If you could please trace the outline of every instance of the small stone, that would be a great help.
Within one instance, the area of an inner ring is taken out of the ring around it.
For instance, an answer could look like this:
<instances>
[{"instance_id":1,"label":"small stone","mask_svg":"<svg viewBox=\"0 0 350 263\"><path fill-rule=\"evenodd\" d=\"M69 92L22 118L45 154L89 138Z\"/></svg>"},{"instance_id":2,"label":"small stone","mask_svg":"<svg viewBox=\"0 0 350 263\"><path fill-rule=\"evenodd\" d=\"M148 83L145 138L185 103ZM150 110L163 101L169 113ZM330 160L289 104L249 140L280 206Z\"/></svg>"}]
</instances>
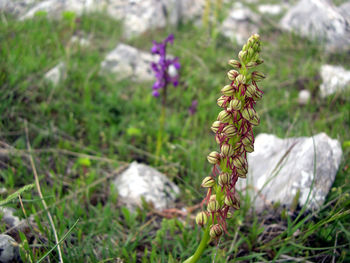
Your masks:
<instances>
[{"instance_id":1,"label":"small stone","mask_svg":"<svg viewBox=\"0 0 350 263\"><path fill-rule=\"evenodd\" d=\"M69 41L73 44L77 44L82 47L86 47L91 45L89 44L91 44L89 39L87 38L85 38L77 36L72 36L71 40Z\"/></svg>"},{"instance_id":2,"label":"small stone","mask_svg":"<svg viewBox=\"0 0 350 263\"><path fill-rule=\"evenodd\" d=\"M341 66L327 65L323 65L320 70L320 74L323 82L320 86L320 89L321 97L325 97L331 95L335 93L342 92L346 90L349 90L350 86L350 71L345 69Z\"/></svg>"},{"instance_id":3,"label":"small stone","mask_svg":"<svg viewBox=\"0 0 350 263\"><path fill-rule=\"evenodd\" d=\"M55 86L59 84L59 82L66 78L66 68L64 63L62 62L60 62L60 63L46 73L44 77L47 81L51 82Z\"/></svg>"},{"instance_id":4,"label":"small stone","mask_svg":"<svg viewBox=\"0 0 350 263\"><path fill-rule=\"evenodd\" d=\"M2 216L1 222L2 221L10 228L16 227L20 225L22 222L18 217L14 215L15 209L11 208L3 207L0 206L0 213Z\"/></svg>"},{"instance_id":5,"label":"small stone","mask_svg":"<svg viewBox=\"0 0 350 263\"><path fill-rule=\"evenodd\" d=\"M298 103L301 105L305 105L309 103L311 96L311 94L309 90L304 90L306 89L302 90L301 90L298 95Z\"/></svg>"},{"instance_id":6,"label":"small stone","mask_svg":"<svg viewBox=\"0 0 350 263\"><path fill-rule=\"evenodd\" d=\"M10 236L4 234L0 234L0 262L2 263L21 262L19 251L17 244L14 239Z\"/></svg>"},{"instance_id":7,"label":"small stone","mask_svg":"<svg viewBox=\"0 0 350 263\"><path fill-rule=\"evenodd\" d=\"M180 192L179 188L164 175L155 169L149 166L135 162L133 162L123 173L117 176L113 182L113 185L118 193L122 203L126 205L130 209L142 206L142 198L147 202L151 202L156 209L160 210L168 208L172 206L177 196Z\"/></svg>"},{"instance_id":8,"label":"small stone","mask_svg":"<svg viewBox=\"0 0 350 263\"><path fill-rule=\"evenodd\" d=\"M259 12L263 14L273 15L277 15L281 14L283 9L282 8L280 5L268 4L262 4L264 5L259 5L258 8Z\"/></svg>"},{"instance_id":9,"label":"small stone","mask_svg":"<svg viewBox=\"0 0 350 263\"><path fill-rule=\"evenodd\" d=\"M329 138L324 132L311 137L305 137L281 139L269 134L259 134L255 139L255 152L248 154L249 171L246 180L239 180L239 188L256 189L256 191L252 190L251 195L254 196L260 191L256 197L254 205L257 211L261 211L267 206L272 206L273 203L279 202L283 205L290 207L299 190L300 192L299 203L302 207L306 202L312 185L313 188L306 206L308 210L318 209L322 206L335 178L342 156L342 149L339 141Z\"/></svg>"}]
</instances>

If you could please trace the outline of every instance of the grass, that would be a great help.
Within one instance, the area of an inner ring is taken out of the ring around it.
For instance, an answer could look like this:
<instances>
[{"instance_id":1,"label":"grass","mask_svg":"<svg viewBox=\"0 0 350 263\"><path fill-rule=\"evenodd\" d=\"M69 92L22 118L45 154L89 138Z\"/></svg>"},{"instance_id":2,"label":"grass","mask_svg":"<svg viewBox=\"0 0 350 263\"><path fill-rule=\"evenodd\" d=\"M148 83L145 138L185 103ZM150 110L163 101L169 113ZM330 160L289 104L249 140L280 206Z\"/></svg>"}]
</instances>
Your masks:
<instances>
[{"instance_id":1,"label":"grass","mask_svg":"<svg viewBox=\"0 0 350 263\"><path fill-rule=\"evenodd\" d=\"M210 172L210 166L206 161L206 154L215 148L216 144L209 128L218 113L216 102L220 87L226 83L227 59L235 57L240 48L220 35L210 41L206 32L187 23L175 28L148 32L138 38L127 40L122 38L121 24L98 13L76 19L67 13L61 21L48 20L43 13L31 20L20 22L4 14L7 23L0 23L0 144L0 182L9 191L1 196L2 200L14 193L21 196L23 208L18 198L9 198L6 206L15 208L19 217L33 221L33 227L15 236L21 245L20 251L25 262L59 262L53 232L36 190L21 188L35 182L28 156L32 154L36 165L44 198L49 207L59 239L65 237L61 244L64 262L179 262L192 254L199 242L200 231L193 223L194 212L185 217L165 218L146 206L132 213L122 206L109 180L134 159L155 166L154 152L161 104L151 96L151 83L134 83L128 80L116 81L114 76L100 76L100 64L106 54L120 42L127 43L146 51L150 48L152 39L161 40L170 32L175 33L175 42L169 52L179 57L182 65L180 86L176 88L170 88L165 131L165 139L158 168L181 187L181 195L175 206L179 208L198 204L204 195L199 182ZM340 93L322 100L318 95L319 69L323 63L339 63L349 68L350 54L326 55L318 44L277 30L274 21L266 20L260 34L264 43L262 54L265 61L261 69L269 77L261 84L265 94L257 108L262 120L255 133L273 133L280 137L307 136L323 132L343 143L343 158L333 187L323 208L315 214L306 213L298 218L298 210L290 212L278 206L262 214L249 211L251 196L244 196L244 202L231 221L229 233L218 245L207 249L201 262L233 262L296 262L300 260L304 262L346 262L350 261L349 168L349 97ZM43 75L62 60L67 66L67 78L56 87L43 80ZM75 47L68 43L74 33L92 36L91 46L84 48ZM307 89L313 94L310 103L301 107L296 100L300 89ZM193 99L199 100L198 112L192 116L187 113ZM32 152L27 150L25 129L26 120ZM1 233L7 232L5 225L0 224Z\"/></svg>"}]
</instances>

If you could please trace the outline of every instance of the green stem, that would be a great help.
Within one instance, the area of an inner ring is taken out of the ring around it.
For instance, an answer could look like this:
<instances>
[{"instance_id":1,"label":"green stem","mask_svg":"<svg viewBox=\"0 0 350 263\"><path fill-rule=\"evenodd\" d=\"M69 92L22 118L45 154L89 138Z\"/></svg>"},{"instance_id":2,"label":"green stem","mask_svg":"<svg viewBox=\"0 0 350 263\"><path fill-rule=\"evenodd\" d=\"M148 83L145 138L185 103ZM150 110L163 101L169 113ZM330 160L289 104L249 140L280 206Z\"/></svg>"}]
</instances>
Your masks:
<instances>
[{"instance_id":1,"label":"green stem","mask_svg":"<svg viewBox=\"0 0 350 263\"><path fill-rule=\"evenodd\" d=\"M162 106L160 120L160 125L157 136L156 155L156 165L158 165L160 155L161 147L162 149L163 135L165 119L165 106L163 103Z\"/></svg>"},{"instance_id":2,"label":"green stem","mask_svg":"<svg viewBox=\"0 0 350 263\"><path fill-rule=\"evenodd\" d=\"M209 221L207 225L203 234L202 239L197 249L193 255L189 258L182 263L193 263L197 262L203 253L207 246L209 242L210 238L209 232L211 224L211 220L207 220Z\"/></svg>"}]
</instances>

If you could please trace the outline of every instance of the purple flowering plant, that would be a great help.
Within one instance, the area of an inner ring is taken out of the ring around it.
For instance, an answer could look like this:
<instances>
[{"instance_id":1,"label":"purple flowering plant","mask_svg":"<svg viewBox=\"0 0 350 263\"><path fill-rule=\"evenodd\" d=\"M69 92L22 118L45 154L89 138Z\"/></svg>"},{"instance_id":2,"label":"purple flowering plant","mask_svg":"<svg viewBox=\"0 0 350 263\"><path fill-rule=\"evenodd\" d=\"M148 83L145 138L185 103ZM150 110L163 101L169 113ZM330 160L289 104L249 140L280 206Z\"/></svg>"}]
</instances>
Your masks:
<instances>
[{"instance_id":1,"label":"purple flowering plant","mask_svg":"<svg viewBox=\"0 0 350 263\"><path fill-rule=\"evenodd\" d=\"M165 114L167 94L167 88L169 84L171 84L176 87L179 82L179 75L180 65L178 57L172 58L167 58L167 47L168 43L173 44L175 35L171 34L161 42L153 41L153 45L151 49L151 53L159 56L158 63L152 62L151 67L155 74L156 80L152 88L153 91L152 94L155 97L162 97L162 109L160 119L160 127L158 131L156 151L156 155L157 161L159 157L160 151L162 146L163 134L165 119Z\"/></svg>"},{"instance_id":2,"label":"purple flowering plant","mask_svg":"<svg viewBox=\"0 0 350 263\"><path fill-rule=\"evenodd\" d=\"M157 63L153 62L151 64L152 69L155 73L156 81L152 87L153 91L152 93L154 97L159 97L161 92L163 92L163 101L166 96L166 92L167 86L171 83L175 87L178 85L180 64L178 57L172 58L167 58L166 48L168 43L173 44L174 39L174 35L171 34L161 42L153 41L153 45L151 49L151 53L159 55L159 59Z\"/></svg>"}]
</instances>

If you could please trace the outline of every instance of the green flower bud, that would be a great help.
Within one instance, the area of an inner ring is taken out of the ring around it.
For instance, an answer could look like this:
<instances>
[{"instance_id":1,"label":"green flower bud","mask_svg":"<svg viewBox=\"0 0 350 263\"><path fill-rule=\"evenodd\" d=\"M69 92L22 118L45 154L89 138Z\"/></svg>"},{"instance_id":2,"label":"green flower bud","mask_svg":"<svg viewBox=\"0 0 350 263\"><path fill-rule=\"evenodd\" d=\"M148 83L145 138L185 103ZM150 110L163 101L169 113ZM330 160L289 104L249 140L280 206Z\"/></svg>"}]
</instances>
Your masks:
<instances>
[{"instance_id":1,"label":"green flower bud","mask_svg":"<svg viewBox=\"0 0 350 263\"><path fill-rule=\"evenodd\" d=\"M221 124L221 122L220 121L216 121L212 124L211 129L215 134L217 132Z\"/></svg>"},{"instance_id":2,"label":"green flower bud","mask_svg":"<svg viewBox=\"0 0 350 263\"><path fill-rule=\"evenodd\" d=\"M261 51L257 51L254 56L251 60L254 61L258 61L260 56L258 52L259 52Z\"/></svg>"},{"instance_id":3,"label":"green flower bud","mask_svg":"<svg viewBox=\"0 0 350 263\"><path fill-rule=\"evenodd\" d=\"M217 99L217 104L218 106L223 108L227 107L228 101L225 96L222 96Z\"/></svg>"},{"instance_id":4,"label":"green flower bud","mask_svg":"<svg viewBox=\"0 0 350 263\"><path fill-rule=\"evenodd\" d=\"M241 62L244 62L246 60L247 56L247 52L245 51L240 51L238 55L239 58Z\"/></svg>"},{"instance_id":5,"label":"green flower bud","mask_svg":"<svg viewBox=\"0 0 350 263\"><path fill-rule=\"evenodd\" d=\"M246 107L248 108L246 108L241 112L244 119L245 119L249 121L253 119L256 114L256 110L255 112L254 108Z\"/></svg>"},{"instance_id":6,"label":"green flower bud","mask_svg":"<svg viewBox=\"0 0 350 263\"><path fill-rule=\"evenodd\" d=\"M235 68L239 68L237 69L241 68L241 63L239 61L232 59L233 60L229 60L228 64L233 67Z\"/></svg>"},{"instance_id":7,"label":"green flower bud","mask_svg":"<svg viewBox=\"0 0 350 263\"><path fill-rule=\"evenodd\" d=\"M230 110L234 110L237 111L241 109L242 104L240 100L235 98L230 101L228 109Z\"/></svg>"},{"instance_id":8,"label":"green flower bud","mask_svg":"<svg viewBox=\"0 0 350 263\"><path fill-rule=\"evenodd\" d=\"M248 134L247 136L242 139L242 143L246 146L247 145L252 145L253 143L253 139L251 134Z\"/></svg>"},{"instance_id":9,"label":"green flower bud","mask_svg":"<svg viewBox=\"0 0 350 263\"><path fill-rule=\"evenodd\" d=\"M210 200L207 206L207 211L211 213L215 213L216 212L220 209L220 205L219 205L218 201L215 200L211 200L211 202Z\"/></svg>"},{"instance_id":10,"label":"green flower bud","mask_svg":"<svg viewBox=\"0 0 350 263\"><path fill-rule=\"evenodd\" d=\"M247 44L244 44L242 50L243 51L247 51L248 47Z\"/></svg>"},{"instance_id":11,"label":"green flower bud","mask_svg":"<svg viewBox=\"0 0 350 263\"><path fill-rule=\"evenodd\" d=\"M220 154L218 152L214 151L210 153L207 157L209 163L214 164L219 164L221 159Z\"/></svg>"},{"instance_id":12,"label":"green flower bud","mask_svg":"<svg viewBox=\"0 0 350 263\"><path fill-rule=\"evenodd\" d=\"M234 166L238 167L236 168L241 168L245 166L246 166L246 159L243 157L239 155L237 156L233 159L233 162Z\"/></svg>"},{"instance_id":13,"label":"green flower bud","mask_svg":"<svg viewBox=\"0 0 350 263\"><path fill-rule=\"evenodd\" d=\"M260 42L260 35L256 33L254 34L249 38L251 38L255 41L253 42Z\"/></svg>"},{"instance_id":14,"label":"green flower bud","mask_svg":"<svg viewBox=\"0 0 350 263\"><path fill-rule=\"evenodd\" d=\"M205 177L202 182L201 187L208 188L210 188L214 186L215 185L215 181L214 178L213 178L209 176L207 177Z\"/></svg>"},{"instance_id":15,"label":"green flower bud","mask_svg":"<svg viewBox=\"0 0 350 263\"><path fill-rule=\"evenodd\" d=\"M233 96L235 91L235 90L231 85L227 85L225 86L221 89L221 93L226 96Z\"/></svg>"},{"instance_id":16,"label":"green flower bud","mask_svg":"<svg viewBox=\"0 0 350 263\"><path fill-rule=\"evenodd\" d=\"M236 78L239 74L238 71L234 70L229 70L231 71L228 71L227 75L230 81L231 79L232 81L236 79Z\"/></svg>"},{"instance_id":17,"label":"green flower bud","mask_svg":"<svg viewBox=\"0 0 350 263\"><path fill-rule=\"evenodd\" d=\"M236 169L237 173L240 178L246 178L247 171L247 167L246 166L242 166L244 167L238 168Z\"/></svg>"},{"instance_id":18,"label":"green flower bud","mask_svg":"<svg viewBox=\"0 0 350 263\"><path fill-rule=\"evenodd\" d=\"M252 73L252 80L257 82L262 80L267 77L261 72L255 71Z\"/></svg>"},{"instance_id":19,"label":"green flower bud","mask_svg":"<svg viewBox=\"0 0 350 263\"><path fill-rule=\"evenodd\" d=\"M248 68L252 68L258 65L260 65L256 62L252 61L250 62L245 65L247 69Z\"/></svg>"},{"instance_id":20,"label":"green flower bud","mask_svg":"<svg viewBox=\"0 0 350 263\"><path fill-rule=\"evenodd\" d=\"M257 91L256 87L252 84L250 85L246 88L246 90L245 94L249 97L253 98L255 94L256 90Z\"/></svg>"},{"instance_id":21,"label":"green flower bud","mask_svg":"<svg viewBox=\"0 0 350 263\"><path fill-rule=\"evenodd\" d=\"M233 155L234 154L234 150L231 144L228 144L226 143L222 145L221 148L221 153L223 157L229 157Z\"/></svg>"},{"instance_id":22,"label":"green flower bud","mask_svg":"<svg viewBox=\"0 0 350 263\"><path fill-rule=\"evenodd\" d=\"M222 235L223 231L220 225L218 224L214 224L216 225L212 225L209 232L211 238L216 239L218 238Z\"/></svg>"},{"instance_id":23,"label":"green flower bud","mask_svg":"<svg viewBox=\"0 0 350 263\"><path fill-rule=\"evenodd\" d=\"M206 225L207 221L207 216L206 212L205 212L201 211L203 212L198 213L196 217L196 222L200 227L204 227L202 226Z\"/></svg>"},{"instance_id":24,"label":"green flower bud","mask_svg":"<svg viewBox=\"0 0 350 263\"><path fill-rule=\"evenodd\" d=\"M226 205L232 207L236 209L239 209L240 207L240 202L239 197L236 193L234 196L230 195L228 195L226 196L224 201Z\"/></svg>"},{"instance_id":25,"label":"green flower bud","mask_svg":"<svg viewBox=\"0 0 350 263\"><path fill-rule=\"evenodd\" d=\"M248 58L252 58L255 54L255 51L251 48L249 48L248 51L248 56L247 54Z\"/></svg>"},{"instance_id":26,"label":"green flower bud","mask_svg":"<svg viewBox=\"0 0 350 263\"><path fill-rule=\"evenodd\" d=\"M231 176L230 174L226 172L223 172L219 175L218 182L220 186L224 186L229 184L231 180Z\"/></svg>"},{"instance_id":27,"label":"green flower bud","mask_svg":"<svg viewBox=\"0 0 350 263\"><path fill-rule=\"evenodd\" d=\"M228 125L225 127L224 126L223 132L228 138L232 138L237 135L237 128L233 125L230 124Z\"/></svg>"},{"instance_id":28,"label":"green flower bud","mask_svg":"<svg viewBox=\"0 0 350 263\"><path fill-rule=\"evenodd\" d=\"M263 94L262 93L262 92L257 90L254 94L253 97L254 100L257 101L261 99Z\"/></svg>"},{"instance_id":29,"label":"green flower bud","mask_svg":"<svg viewBox=\"0 0 350 263\"><path fill-rule=\"evenodd\" d=\"M236 79L238 83L245 84L246 82L246 77L244 75L240 74L239 74Z\"/></svg>"},{"instance_id":30,"label":"green flower bud","mask_svg":"<svg viewBox=\"0 0 350 263\"><path fill-rule=\"evenodd\" d=\"M217 135L216 134L215 139L217 144L221 144L221 143L219 139L221 138Z\"/></svg>"},{"instance_id":31,"label":"green flower bud","mask_svg":"<svg viewBox=\"0 0 350 263\"><path fill-rule=\"evenodd\" d=\"M250 153L254 151L254 145L245 145L244 148L246 152Z\"/></svg>"},{"instance_id":32,"label":"green flower bud","mask_svg":"<svg viewBox=\"0 0 350 263\"><path fill-rule=\"evenodd\" d=\"M233 217L233 213L229 212L227 212L226 218L230 219L231 218Z\"/></svg>"},{"instance_id":33,"label":"green flower bud","mask_svg":"<svg viewBox=\"0 0 350 263\"><path fill-rule=\"evenodd\" d=\"M256 126L258 126L260 122L260 118L257 112L256 111L254 118L248 121L253 125Z\"/></svg>"},{"instance_id":34,"label":"green flower bud","mask_svg":"<svg viewBox=\"0 0 350 263\"><path fill-rule=\"evenodd\" d=\"M224 110L220 112L217 119L218 120L224 123L228 123L229 122L231 118L231 114L225 110Z\"/></svg>"},{"instance_id":35,"label":"green flower bud","mask_svg":"<svg viewBox=\"0 0 350 263\"><path fill-rule=\"evenodd\" d=\"M251 47L253 48L255 52L260 52L260 43L259 42L255 42L253 46Z\"/></svg>"}]
</instances>

